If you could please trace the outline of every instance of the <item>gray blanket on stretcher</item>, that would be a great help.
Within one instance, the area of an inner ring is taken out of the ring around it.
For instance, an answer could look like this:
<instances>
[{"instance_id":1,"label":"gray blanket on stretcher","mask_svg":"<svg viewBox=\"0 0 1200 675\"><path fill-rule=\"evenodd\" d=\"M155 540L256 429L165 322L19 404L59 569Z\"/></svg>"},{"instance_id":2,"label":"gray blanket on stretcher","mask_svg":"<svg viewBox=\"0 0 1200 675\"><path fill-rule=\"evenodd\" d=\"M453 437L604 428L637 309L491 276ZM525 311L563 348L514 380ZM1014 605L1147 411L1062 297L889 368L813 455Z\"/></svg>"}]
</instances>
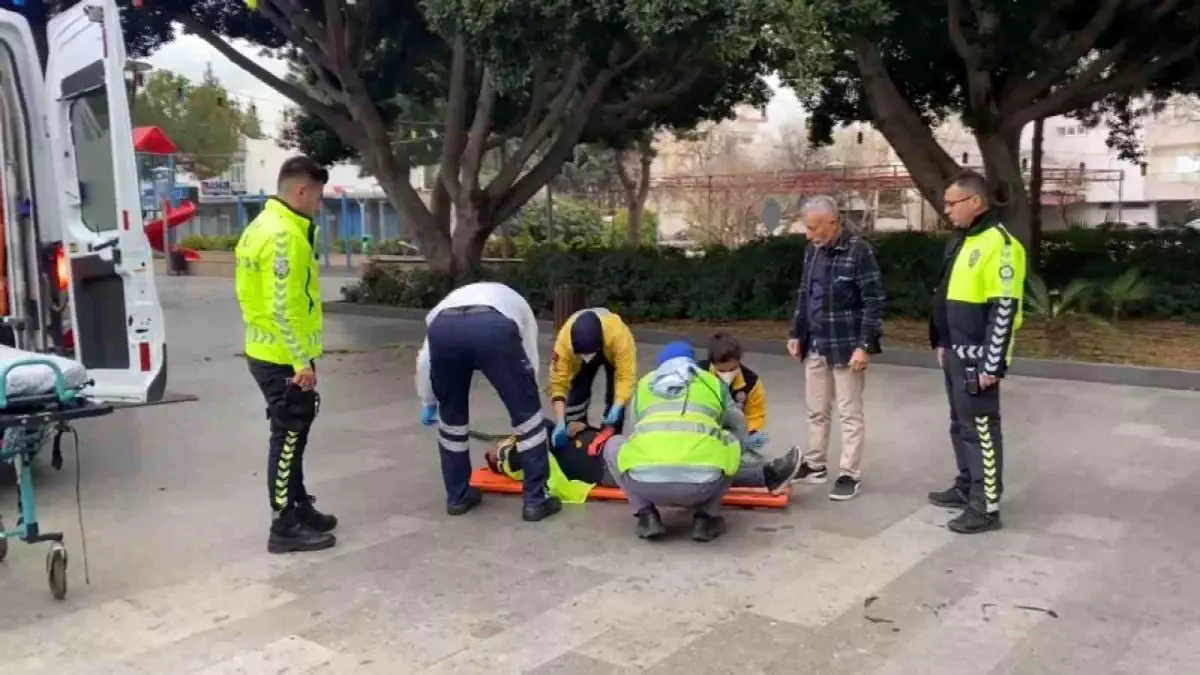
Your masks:
<instances>
[{"instance_id":1,"label":"gray blanket on stretcher","mask_svg":"<svg viewBox=\"0 0 1200 675\"><path fill-rule=\"evenodd\" d=\"M6 383L6 396L10 398L34 396L53 393L55 389L55 374L49 366L42 364L15 367L8 374ZM37 353L0 345L0 371L15 363L36 359L48 360L56 364L62 372L67 387L75 389L81 387L88 380L87 371L79 362L61 356Z\"/></svg>"}]
</instances>

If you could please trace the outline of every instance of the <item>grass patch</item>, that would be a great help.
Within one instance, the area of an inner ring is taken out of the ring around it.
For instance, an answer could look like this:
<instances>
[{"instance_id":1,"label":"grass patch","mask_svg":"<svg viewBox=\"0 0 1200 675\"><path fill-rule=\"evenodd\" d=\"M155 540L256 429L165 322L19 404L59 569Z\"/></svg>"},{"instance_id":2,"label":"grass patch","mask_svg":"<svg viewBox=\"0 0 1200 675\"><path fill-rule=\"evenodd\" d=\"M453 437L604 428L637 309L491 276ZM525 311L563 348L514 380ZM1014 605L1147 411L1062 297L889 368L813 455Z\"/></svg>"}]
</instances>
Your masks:
<instances>
[{"instance_id":1,"label":"grass patch","mask_svg":"<svg viewBox=\"0 0 1200 675\"><path fill-rule=\"evenodd\" d=\"M1114 324L1103 323L1083 317L1068 317L1064 330L1057 331L1053 340L1048 336L1045 321L1029 317L1017 335L1016 354L1023 357L1192 370L1200 370L1200 325L1171 321L1125 321ZM740 337L780 341L780 354L787 335L787 323L779 321L751 321L716 323L693 321L640 322L636 326L647 329L702 334L724 329ZM884 349L897 348L928 350L928 323L920 320L890 319L884 323Z\"/></svg>"}]
</instances>

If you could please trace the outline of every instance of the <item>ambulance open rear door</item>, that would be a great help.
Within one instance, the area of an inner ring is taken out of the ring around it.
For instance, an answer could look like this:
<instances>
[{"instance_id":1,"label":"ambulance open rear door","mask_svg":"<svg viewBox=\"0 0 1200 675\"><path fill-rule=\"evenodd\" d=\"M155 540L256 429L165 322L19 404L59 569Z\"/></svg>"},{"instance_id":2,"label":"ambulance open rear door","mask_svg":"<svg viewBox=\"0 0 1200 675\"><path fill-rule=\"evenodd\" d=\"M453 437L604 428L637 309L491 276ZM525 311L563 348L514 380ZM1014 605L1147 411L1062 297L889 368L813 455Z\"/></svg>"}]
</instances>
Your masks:
<instances>
[{"instance_id":1,"label":"ambulance open rear door","mask_svg":"<svg viewBox=\"0 0 1200 675\"><path fill-rule=\"evenodd\" d=\"M164 324L152 267L152 249L144 233L129 107L124 78L125 49L115 0L84 0L49 20L47 28L48 57L45 74L46 109L54 169L54 188L61 226L58 284L69 293L69 318L75 358L83 363L96 384L84 393L91 397L115 402L146 403L162 400L166 384L166 352Z\"/></svg>"}]
</instances>

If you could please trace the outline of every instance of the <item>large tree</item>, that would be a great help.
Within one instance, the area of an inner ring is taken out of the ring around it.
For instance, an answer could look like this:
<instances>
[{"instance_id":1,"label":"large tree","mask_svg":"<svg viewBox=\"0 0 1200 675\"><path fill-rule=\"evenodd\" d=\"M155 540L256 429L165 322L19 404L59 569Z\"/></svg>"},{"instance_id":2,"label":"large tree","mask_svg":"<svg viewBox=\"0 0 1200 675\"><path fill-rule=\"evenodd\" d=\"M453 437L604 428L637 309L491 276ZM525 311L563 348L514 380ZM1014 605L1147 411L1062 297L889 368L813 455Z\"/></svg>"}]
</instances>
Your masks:
<instances>
[{"instance_id":1,"label":"large tree","mask_svg":"<svg viewBox=\"0 0 1200 675\"><path fill-rule=\"evenodd\" d=\"M764 26L778 18L779 0L687 0L667 4L658 0L423 0L258 0L258 12L249 12L241 0L144 0L142 8L123 13L133 53L143 53L172 38L171 23L177 22L301 107L311 119L305 138L320 137L326 161L354 157L376 178L392 203L416 229L421 248L432 268L457 282L475 277L487 236L551 180L579 142L598 141L665 124L688 126L702 119L724 117L742 100L761 104L769 92L763 81L775 54ZM412 120L404 115L411 112L437 113L441 150L439 179L427 204L409 183L411 131L428 132L428 118ZM297 84L276 77L230 45L230 38L245 38L300 66L308 80ZM501 154L496 172L483 173L488 153Z\"/></svg>"},{"instance_id":2,"label":"large tree","mask_svg":"<svg viewBox=\"0 0 1200 675\"><path fill-rule=\"evenodd\" d=\"M242 134L251 136L258 126L257 114L242 108L216 78L210 67L200 85L195 85L185 77L167 70L158 70L151 74L137 93L132 112L135 126L156 126L162 129L178 148L177 165L203 179L219 175L230 165Z\"/></svg>"},{"instance_id":3,"label":"large tree","mask_svg":"<svg viewBox=\"0 0 1200 675\"><path fill-rule=\"evenodd\" d=\"M813 114L813 141L826 141L836 124L860 120L872 122L885 136L908 169L924 197L940 209L942 188L962 168L936 141L931 129L951 115L958 115L976 136L989 184L1010 228L1023 239L1030 240L1030 203L1024 182L1019 146L1022 129L1036 120L1068 113L1092 120L1107 119L1117 131L1112 143L1129 154L1129 132L1148 108L1146 101L1200 85L1200 2L1181 0L820 0L800 5L797 16L809 22L813 8L822 14L827 41L816 70L803 60L793 62L792 72L806 81L819 75L820 87L803 89Z\"/></svg>"}]
</instances>

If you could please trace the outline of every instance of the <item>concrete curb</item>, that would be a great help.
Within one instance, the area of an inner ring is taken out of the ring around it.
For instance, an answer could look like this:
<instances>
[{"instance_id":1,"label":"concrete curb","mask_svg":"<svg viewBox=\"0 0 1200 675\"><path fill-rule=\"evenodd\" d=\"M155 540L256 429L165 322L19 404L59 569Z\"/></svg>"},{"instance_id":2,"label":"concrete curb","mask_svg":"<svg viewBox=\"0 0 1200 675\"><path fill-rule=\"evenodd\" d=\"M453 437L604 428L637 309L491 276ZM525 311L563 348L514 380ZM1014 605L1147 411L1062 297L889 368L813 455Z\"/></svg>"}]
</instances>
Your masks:
<instances>
[{"instance_id":1,"label":"concrete curb","mask_svg":"<svg viewBox=\"0 0 1200 675\"><path fill-rule=\"evenodd\" d=\"M1009 372L1017 376L1188 391L1200 391L1200 371L1194 371L1121 365L1024 358L1015 358ZM423 321L428 311L423 309L358 304L336 301L322 304L326 313L415 321ZM885 348L883 352L873 357L873 362L882 364L933 369L938 367L932 352L895 348ZM634 332L639 343L662 344L676 340L685 340L701 345L708 337L703 335L641 329L634 326ZM751 339L740 340L747 352L784 355L783 340ZM541 329L547 332L553 331L552 321L541 321Z\"/></svg>"}]
</instances>

